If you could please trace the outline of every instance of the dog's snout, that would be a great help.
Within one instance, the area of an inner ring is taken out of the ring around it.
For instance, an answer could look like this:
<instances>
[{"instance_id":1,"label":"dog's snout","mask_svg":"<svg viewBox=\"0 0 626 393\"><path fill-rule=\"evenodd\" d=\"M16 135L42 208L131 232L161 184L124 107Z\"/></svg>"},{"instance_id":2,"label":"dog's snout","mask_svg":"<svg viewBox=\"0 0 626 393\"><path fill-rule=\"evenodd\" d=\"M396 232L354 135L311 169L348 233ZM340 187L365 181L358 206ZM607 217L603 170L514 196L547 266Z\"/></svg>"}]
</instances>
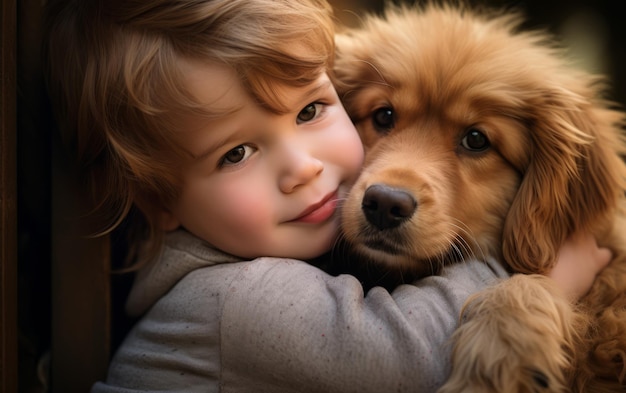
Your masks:
<instances>
[{"instance_id":1,"label":"dog's snout","mask_svg":"<svg viewBox=\"0 0 626 393\"><path fill-rule=\"evenodd\" d=\"M362 209L365 216L369 222L381 230L395 227L411 217L414 213L417 206L417 202L411 194L405 191L380 184L376 184L367 188L362 199Z\"/></svg>"}]
</instances>

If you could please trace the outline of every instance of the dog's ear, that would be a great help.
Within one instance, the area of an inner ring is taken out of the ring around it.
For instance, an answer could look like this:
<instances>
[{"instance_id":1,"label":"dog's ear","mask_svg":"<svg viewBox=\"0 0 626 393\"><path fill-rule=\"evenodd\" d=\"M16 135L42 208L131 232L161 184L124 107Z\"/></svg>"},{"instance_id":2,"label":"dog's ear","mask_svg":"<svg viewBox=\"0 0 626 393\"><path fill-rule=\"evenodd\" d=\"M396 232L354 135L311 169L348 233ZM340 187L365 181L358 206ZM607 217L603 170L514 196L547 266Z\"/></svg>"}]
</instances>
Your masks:
<instances>
[{"instance_id":1,"label":"dog's ear","mask_svg":"<svg viewBox=\"0 0 626 393\"><path fill-rule=\"evenodd\" d=\"M555 89L548 91L543 89L533 104L526 108L527 114L523 116L529 120L528 128L531 144L527 166L523 171L523 178L505 223L503 238L503 257L514 271L526 273L545 273L553 267L560 247L568 235L577 230L593 231L613 214L619 198L624 195L626 170L622 157L624 153L624 141L621 131L624 119L623 113L609 109L605 103L592 101L593 89L582 89L583 93L575 93L566 89Z\"/></svg>"}]
</instances>

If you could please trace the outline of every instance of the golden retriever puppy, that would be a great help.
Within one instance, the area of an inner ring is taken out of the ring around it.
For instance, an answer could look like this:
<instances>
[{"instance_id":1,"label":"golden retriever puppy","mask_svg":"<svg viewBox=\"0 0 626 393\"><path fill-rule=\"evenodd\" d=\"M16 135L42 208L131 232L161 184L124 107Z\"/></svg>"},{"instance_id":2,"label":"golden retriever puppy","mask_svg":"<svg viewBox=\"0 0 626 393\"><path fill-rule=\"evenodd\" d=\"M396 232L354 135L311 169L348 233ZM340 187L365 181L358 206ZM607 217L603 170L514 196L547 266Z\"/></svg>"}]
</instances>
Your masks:
<instances>
[{"instance_id":1,"label":"golden retriever puppy","mask_svg":"<svg viewBox=\"0 0 626 393\"><path fill-rule=\"evenodd\" d=\"M474 10L462 6L430 5L423 7L390 7L383 17L368 16L360 27L337 36L336 82L339 93L366 146L365 169L344 204L342 222L345 239L355 252L388 268L420 275L436 274L442 266L468 258L498 257L516 276L474 297L466 306L454 343L452 376L442 392L494 392L625 391L626 385L626 224L624 209L626 167L622 158L626 150L622 133L625 115L603 99L602 79L569 67L561 52L545 33L520 31L520 15ZM568 235L580 229L592 231L601 245L610 247L616 256L581 304L572 304L541 275L552 269L558 249Z\"/></svg>"}]
</instances>

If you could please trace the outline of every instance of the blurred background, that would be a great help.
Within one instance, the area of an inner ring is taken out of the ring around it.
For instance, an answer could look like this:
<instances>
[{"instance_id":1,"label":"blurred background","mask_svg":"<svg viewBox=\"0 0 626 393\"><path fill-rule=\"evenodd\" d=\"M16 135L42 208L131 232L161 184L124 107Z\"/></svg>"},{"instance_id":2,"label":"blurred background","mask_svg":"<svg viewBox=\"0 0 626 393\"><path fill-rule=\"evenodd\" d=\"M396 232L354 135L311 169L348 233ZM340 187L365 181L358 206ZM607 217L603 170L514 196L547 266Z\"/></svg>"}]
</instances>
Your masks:
<instances>
[{"instance_id":1,"label":"blurred background","mask_svg":"<svg viewBox=\"0 0 626 393\"><path fill-rule=\"evenodd\" d=\"M40 53L42 13L42 0L17 0L17 51L18 93L17 97L18 119L17 151L18 231L18 278L19 368L18 386L20 392L46 392L46 369L51 341L52 296L51 273L52 234L59 228L53 228L51 199L52 191L52 122L43 84ZM623 2L611 0L529 0L523 1L477 0L469 3L484 4L518 10L527 15L528 22L526 27L546 29L557 35L571 49L571 53L581 66L591 71L608 75L613 82L608 98L626 105L626 15L623 10ZM335 8L337 18L349 26L357 25L360 18L367 12L380 12L385 2L378 0L335 0L331 2ZM113 313L119 312L127 282L113 278L113 296L120 298L113 302ZM55 284L71 287L75 282L61 278ZM113 336L114 344L120 339ZM121 294L116 295L116 286Z\"/></svg>"}]
</instances>

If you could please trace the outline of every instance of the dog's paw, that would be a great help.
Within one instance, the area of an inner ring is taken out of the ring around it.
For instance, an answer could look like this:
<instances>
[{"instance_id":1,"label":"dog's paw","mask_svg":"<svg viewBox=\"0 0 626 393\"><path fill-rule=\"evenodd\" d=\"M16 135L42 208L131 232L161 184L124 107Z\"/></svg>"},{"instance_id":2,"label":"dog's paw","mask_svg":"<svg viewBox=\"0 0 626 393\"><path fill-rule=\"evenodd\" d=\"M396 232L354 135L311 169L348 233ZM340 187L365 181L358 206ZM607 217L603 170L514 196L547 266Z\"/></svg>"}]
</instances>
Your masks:
<instances>
[{"instance_id":1,"label":"dog's paw","mask_svg":"<svg viewBox=\"0 0 626 393\"><path fill-rule=\"evenodd\" d=\"M461 324L453 336L452 371L447 382L438 393L467 392L520 392L567 392L568 378L574 359L574 350L579 343L578 317L572 306L547 277L536 275L516 275L477 294L468 300L462 312Z\"/></svg>"}]
</instances>

